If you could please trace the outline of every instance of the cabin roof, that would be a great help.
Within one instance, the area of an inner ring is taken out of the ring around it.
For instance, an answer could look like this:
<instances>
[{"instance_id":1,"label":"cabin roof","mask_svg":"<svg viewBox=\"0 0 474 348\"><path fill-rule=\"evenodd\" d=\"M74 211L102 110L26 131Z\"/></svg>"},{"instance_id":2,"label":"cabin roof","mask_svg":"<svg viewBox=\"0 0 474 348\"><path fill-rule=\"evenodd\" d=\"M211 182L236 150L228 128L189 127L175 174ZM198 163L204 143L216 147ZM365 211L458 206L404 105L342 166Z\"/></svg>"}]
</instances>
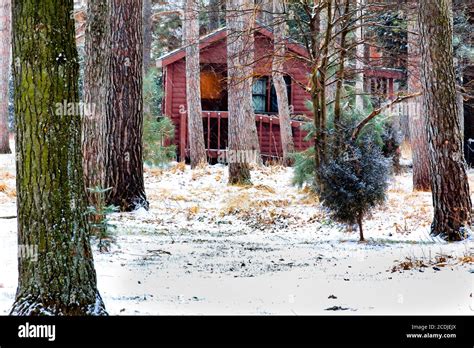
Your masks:
<instances>
[{"instance_id":1,"label":"cabin roof","mask_svg":"<svg viewBox=\"0 0 474 348\"><path fill-rule=\"evenodd\" d=\"M157 67L164 67L184 58L185 56L185 46L181 46L181 47L163 55L157 59ZM199 46L200 50L201 50L220 40L224 39L227 35L227 27L225 26L201 37ZM287 39L288 45L288 49L301 56L306 57L308 55L304 46L297 42L291 39ZM269 28L258 22L257 23L258 25L255 29L255 31L273 40L273 31Z\"/></svg>"}]
</instances>

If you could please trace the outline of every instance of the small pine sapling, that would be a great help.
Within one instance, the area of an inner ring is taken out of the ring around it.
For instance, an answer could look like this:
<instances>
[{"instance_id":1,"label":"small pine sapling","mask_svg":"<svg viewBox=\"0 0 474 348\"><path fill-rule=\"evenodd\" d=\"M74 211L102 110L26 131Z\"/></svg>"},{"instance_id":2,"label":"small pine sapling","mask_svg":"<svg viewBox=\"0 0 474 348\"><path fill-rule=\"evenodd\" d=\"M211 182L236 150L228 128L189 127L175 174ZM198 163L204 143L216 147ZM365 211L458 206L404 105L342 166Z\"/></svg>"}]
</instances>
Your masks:
<instances>
[{"instance_id":1,"label":"small pine sapling","mask_svg":"<svg viewBox=\"0 0 474 348\"><path fill-rule=\"evenodd\" d=\"M365 216L372 208L385 201L390 164L390 160L384 157L380 148L369 136L361 136L357 142L346 141L341 155L328 160L320 169L321 187L318 191L323 205L330 210L332 218L343 223L358 224L360 235L360 241L364 241L363 228L362 223Z\"/></svg>"},{"instance_id":2,"label":"small pine sapling","mask_svg":"<svg viewBox=\"0 0 474 348\"><path fill-rule=\"evenodd\" d=\"M86 212L89 218L91 229L91 237L95 238L98 242L98 245L100 252L105 252L109 251L111 245L114 240L112 230L117 227L109 222L111 221L106 216L110 214L119 211L118 207L111 205L105 205L105 195L111 188L105 189L98 187L93 188L88 188L88 191L94 195L94 202L96 202L94 206L89 206Z\"/></svg>"}]
</instances>

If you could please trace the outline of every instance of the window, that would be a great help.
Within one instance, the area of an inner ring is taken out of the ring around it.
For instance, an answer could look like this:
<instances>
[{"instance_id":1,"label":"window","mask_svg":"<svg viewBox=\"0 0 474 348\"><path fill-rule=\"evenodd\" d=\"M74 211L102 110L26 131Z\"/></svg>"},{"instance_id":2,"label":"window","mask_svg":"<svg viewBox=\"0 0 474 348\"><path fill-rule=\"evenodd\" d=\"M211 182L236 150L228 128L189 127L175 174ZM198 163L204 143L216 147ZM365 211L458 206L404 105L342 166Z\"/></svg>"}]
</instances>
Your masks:
<instances>
[{"instance_id":1,"label":"window","mask_svg":"<svg viewBox=\"0 0 474 348\"><path fill-rule=\"evenodd\" d=\"M259 78L254 80L253 85L253 103L254 111L257 112L266 112L267 110L266 106L267 96L267 78Z\"/></svg>"},{"instance_id":2,"label":"window","mask_svg":"<svg viewBox=\"0 0 474 348\"><path fill-rule=\"evenodd\" d=\"M202 109L206 111L227 111L227 91L226 80L227 70L225 65L215 64L207 64L201 66L200 80L201 98Z\"/></svg>"},{"instance_id":3,"label":"window","mask_svg":"<svg viewBox=\"0 0 474 348\"><path fill-rule=\"evenodd\" d=\"M275 88L274 88L272 80L270 77L262 77L253 80L253 104L255 112L264 113L278 113L278 102ZM289 76L285 76L284 78L287 85L287 89L288 97L289 104L291 104L291 79Z\"/></svg>"}]
</instances>

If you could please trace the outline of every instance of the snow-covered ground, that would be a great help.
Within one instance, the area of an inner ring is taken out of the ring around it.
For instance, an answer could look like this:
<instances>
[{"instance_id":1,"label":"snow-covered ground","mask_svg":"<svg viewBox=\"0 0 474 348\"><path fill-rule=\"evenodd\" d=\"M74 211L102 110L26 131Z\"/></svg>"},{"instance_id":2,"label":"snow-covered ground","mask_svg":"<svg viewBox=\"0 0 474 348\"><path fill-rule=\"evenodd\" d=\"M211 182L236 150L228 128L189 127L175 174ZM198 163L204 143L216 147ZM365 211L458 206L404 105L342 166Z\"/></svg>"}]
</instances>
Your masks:
<instances>
[{"instance_id":1,"label":"snow-covered ground","mask_svg":"<svg viewBox=\"0 0 474 348\"><path fill-rule=\"evenodd\" d=\"M115 233L116 241L108 253L95 252L98 286L110 314L387 314L474 314L474 237L460 243L448 243L428 235L432 211L430 193L412 193L410 174L399 175L392 180L386 204L374 212L365 222L366 243L358 243L358 233L332 222L310 194L291 185L292 170L279 167L266 167L252 170L253 187L228 187L226 168L218 165L192 171L187 167L177 164L166 170L146 169L145 180L151 210L113 214L112 221L117 227ZM16 237L16 219L0 219L0 314L7 314L13 300L17 282ZM14 155L0 155L0 216L15 216ZM474 181L474 171L469 176Z\"/></svg>"}]
</instances>

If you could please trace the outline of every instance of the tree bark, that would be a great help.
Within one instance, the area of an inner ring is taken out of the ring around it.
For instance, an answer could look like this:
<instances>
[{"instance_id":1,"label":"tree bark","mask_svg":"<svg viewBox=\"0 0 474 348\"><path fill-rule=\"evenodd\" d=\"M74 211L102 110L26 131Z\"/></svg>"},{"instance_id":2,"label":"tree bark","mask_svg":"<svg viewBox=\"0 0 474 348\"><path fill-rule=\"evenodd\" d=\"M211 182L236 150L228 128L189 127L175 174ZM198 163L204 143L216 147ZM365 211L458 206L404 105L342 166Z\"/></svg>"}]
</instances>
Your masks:
<instances>
[{"instance_id":1,"label":"tree bark","mask_svg":"<svg viewBox=\"0 0 474 348\"><path fill-rule=\"evenodd\" d=\"M365 241L365 239L363 233L363 216L364 215L360 214L357 219L358 226L359 228L360 240L358 241L363 242Z\"/></svg>"},{"instance_id":2,"label":"tree bark","mask_svg":"<svg viewBox=\"0 0 474 348\"><path fill-rule=\"evenodd\" d=\"M360 43L356 47L356 57L355 66L356 70L355 79L356 79L355 86L355 94L356 92L355 103L356 109L360 110L364 109L363 97L364 89L364 72L365 50L365 44L363 43L364 37L364 28L363 26L364 22L363 17L365 12L366 0L357 0L357 4L358 8L357 15L359 17L357 23L360 27L355 29L355 41Z\"/></svg>"},{"instance_id":3,"label":"tree bark","mask_svg":"<svg viewBox=\"0 0 474 348\"><path fill-rule=\"evenodd\" d=\"M249 135L248 139L250 148L251 151L255 154L253 163L258 164L262 164L261 157L259 139L256 125L256 121L253 103L253 81L255 61L255 40L254 36L255 24L255 7L254 0L243 0L243 6L239 8L239 9L242 20L242 26L241 31L243 47L243 51L239 53L239 61L243 70L244 78L242 79L245 97L243 106L246 119L246 128ZM271 6L273 0L269 0Z\"/></svg>"},{"instance_id":4,"label":"tree bark","mask_svg":"<svg viewBox=\"0 0 474 348\"><path fill-rule=\"evenodd\" d=\"M275 20L274 31L274 42L273 73L273 84L274 84L277 97L278 107L278 114L280 126L280 132L283 156L283 163L286 165L291 165L291 154L295 151L294 146L291 123L290 112L286 83L283 74L286 55L286 47L287 25L285 20L284 7L284 0L273 0L273 11Z\"/></svg>"},{"instance_id":5,"label":"tree bark","mask_svg":"<svg viewBox=\"0 0 474 348\"><path fill-rule=\"evenodd\" d=\"M110 87L109 71L110 59L110 0L97 0L89 3L88 7L85 43L84 99L85 104L90 112L83 119L83 140L82 144L84 175L84 183L88 197L89 205L94 206L99 206L100 195L87 191L88 188L106 188L105 158L107 125L106 121L107 113L107 106L104 101L108 100L108 94Z\"/></svg>"},{"instance_id":6,"label":"tree bark","mask_svg":"<svg viewBox=\"0 0 474 348\"><path fill-rule=\"evenodd\" d=\"M209 14L208 31L211 32L217 30L220 26L220 6L221 8L220 1L222 0L210 0L209 3Z\"/></svg>"},{"instance_id":7,"label":"tree bark","mask_svg":"<svg viewBox=\"0 0 474 348\"><path fill-rule=\"evenodd\" d=\"M315 135L314 139L315 155L315 184L320 190L322 185L319 175L320 168L326 162L326 156L327 120L327 111L326 88L329 60L329 47L331 40L332 33L333 9L333 0L326 0L323 7L325 12L325 23L323 32L319 33L319 27L315 24L311 25L313 32L311 34L316 37L322 36L321 50L315 53L317 57L313 63L313 68L311 74L311 95L314 117ZM313 47L320 47L319 40L313 38Z\"/></svg>"},{"instance_id":8,"label":"tree bark","mask_svg":"<svg viewBox=\"0 0 474 348\"><path fill-rule=\"evenodd\" d=\"M143 64L143 49L142 8L141 3L134 0L111 0L111 38L112 48L110 68L111 79L110 92L107 104L107 125L106 186L112 188L107 194L107 203L117 206L123 211L130 211L142 207L148 209L144 186L142 148L143 122L143 100L142 96Z\"/></svg>"},{"instance_id":9,"label":"tree bark","mask_svg":"<svg viewBox=\"0 0 474 348\"><path fill-rule=\"evenodd\" d=\"M143 0L143 65L145 76L149 68L153 66L151 59L151 51L153 39L152 5L152 0Z\"/></svg>"},{"instance_id":10,"label":"tree bark","mask_svg":"<svg viewBox=\"0 0 474 348\"><path fill-rule=\"evenodd\" d=\"M75 24L70 15L73 10L73 0L13 0L13 38L15 109L16 118L18 242L20 247L31 248L32 252L26 255L19 253L19 280L16 298L11 311L11 315L106 315L104 305L97 289L95 272L89 238L89 227L85 216L86 200L83 183L83 172L81 158L81 115L77 113L64 113L58 105L79 102L78 80L79 68L75 40Z\"/></svg>"},{"instance_id":11,"label":"tree bark","mask_svg":"<svg viewBox=\"0 0 474 348\"><path fill-rule=\"evenodd\" d=\"M9 113L9 79L10 69L11 47L11 5L10 0L0 0L0 154L6 154L11 153L9 142L9 129L8 125Z\"/></svg>"},{"instance_id":12,"label":"tree bark","mask_svg":"<svg viewBox=\"0 0 474 348\"><path fill-rule=\"evenodd\" d=\"M428 141L425 129L426 117L426 112L423 108L422 96L410 101L409 108L409 117L408 121L410 138L410 143L412 152L413 174L413 189L416 191L430 191L430 173L428 149ZM418 28L416 10L413 4L408 13L408 88L409 92L413 93L421 89L420 74L421 65L420 48L420 38L418 34Z\"/></svg>"},{"instance_id":13,"label":"tree bark","mask_svg":"<svg viewBox=\"0 0 474 348\"><path fill-rule=\"evenodd\" d=\"M186 0L184 13L184 17L186 56L186 86L188 129L190 152L191 167L194 168L207 162L207 158L204 140L203 122L201 105L200 82L200 63L199 40L199 5L196 0Z\"/></svg>"},{"instance_id":14,"label":"tree bark","mask_svg":"<svg viewBox=\"0 0 474 348\"><path fill-rule=\"evenodd\" d=\"M347 55L347 37L349 33L350 15L349 17L350 4L349 0L344 0L342 15L341 28L340 40L339 44L340 48L338 65L336 73L336 86L334 102L334 123L335 137L334 141L335 147L333 150L335 156L338 156L340 148L340 144L342 137L341 131L342 107L342 99L344 96L345 68L345 63Z\"/></svg>"},{"instance_id":15,"label":"tree bark","mask_svg":"<svg viewBox=\"0 0 474 348\"><path fill-rule=\"evenodd\" d=\"M434 209L434 216L430 231L434 235L442 235L451 240L459 240L465 237L464 229L470 227L472 206L466 169L463 153L463 139L460 128L455 75L452 40L453 30L451 18L452 0L440 0L438 1L420 1L418 14L421 38L421 54L423 102L427 115L426 127L428 138L431 185Z\"/></svg>"},{"instance_id":16,"label":"tree bark","mask_svg":"<svg viewBox=\"0 0 474 348\"><path fill-rule=\"evenodd\" d=\"M227 28L227 55L228 75L229 143L227 158L229 165L229 184L249 184L251 178L249 165L251 161L249 156L253 156L255 150L254 137L256 133L255 118L253 114L252 95L252 77L253 69L251 63L253 63L253 41L253 33L246 32L249 22L245 10L247 0L227 0L226 14ZM248 123L253 116L252 124Z\"/></svg>"}]
</instances>

